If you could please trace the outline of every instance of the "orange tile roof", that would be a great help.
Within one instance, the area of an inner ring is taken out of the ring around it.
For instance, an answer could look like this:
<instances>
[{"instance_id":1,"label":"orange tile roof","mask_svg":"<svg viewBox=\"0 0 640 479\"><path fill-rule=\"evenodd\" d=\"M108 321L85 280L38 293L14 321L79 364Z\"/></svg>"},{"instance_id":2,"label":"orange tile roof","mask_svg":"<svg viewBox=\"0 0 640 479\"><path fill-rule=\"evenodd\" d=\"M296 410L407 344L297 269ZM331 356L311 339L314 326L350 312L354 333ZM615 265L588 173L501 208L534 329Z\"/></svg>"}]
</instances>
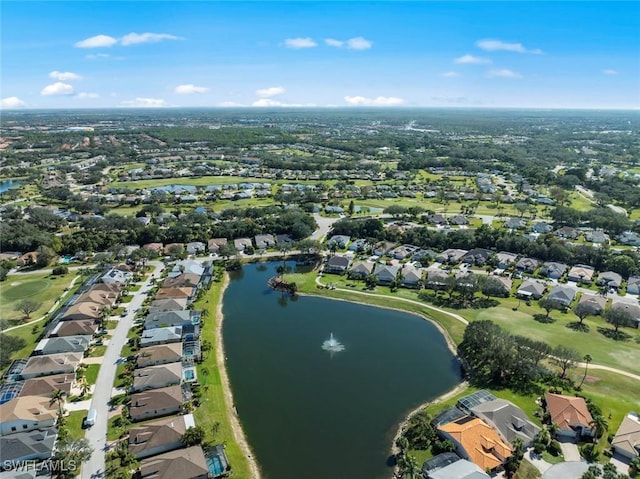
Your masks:
<instances>
[{"instance_id":1,"label":"orange tile roof","mask_svg":"<svg viewBox=\"0 0 640 479\"><path fill-rule=\"evenodd\" d=\"M506 459L512 455L512 448L504 441L500 437L497 431L480 419L469 416L465 416L455 421L439 427L440 430L449 434L456 442L462 446L469 456L470 460L483 470L491 470L503 464Z\"/></svg>"},{"instance_id":2,"label":"orange tile roof","mask_svg":"<svg viewBox=\"0 0 640 479\"><path fill-rule=\"evenodd\" d=\"M580 397L568 396L550 393L546 393L545 397L547 404L547 409L551 417L552 422L558 425L561 430L571 429L570 426L579 424L587 427L593 420L586 403L584 399Z\"/></svg>"}]
</instances>

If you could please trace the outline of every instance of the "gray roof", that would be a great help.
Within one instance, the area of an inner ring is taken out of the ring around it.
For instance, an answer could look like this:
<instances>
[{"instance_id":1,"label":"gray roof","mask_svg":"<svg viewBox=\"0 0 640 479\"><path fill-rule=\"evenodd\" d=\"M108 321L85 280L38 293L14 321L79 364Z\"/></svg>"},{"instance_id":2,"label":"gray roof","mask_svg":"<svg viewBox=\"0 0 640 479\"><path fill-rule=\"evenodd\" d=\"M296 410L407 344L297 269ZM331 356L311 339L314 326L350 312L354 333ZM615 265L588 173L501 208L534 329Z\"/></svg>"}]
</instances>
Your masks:
<instances>
[{"instance_id":1,"label":"gray roof","mask_svg":"<svg viewBox=\"0 0 640 479\"><path fill-rule=\"evenodd\" d=\"M429 472L427 476L431 479L472 479L491 478L481 470L477 465L467 460L462 459L452 463L442 468Z\"/></svg>"},{"instance_id":2,"label":"gray roof","mask_svg":"<svg viewBox=\"0 0 640 479\"><path fill-rule=\"evenodd\" d=\"M88 335L75 335L77 336L54 337L42 340L38 344L33 350L46 354L49 352L57 353L70 352L84 352L87 348L91 340L92 336Z\"/></svg>"},{"instance_id":3,"label":"gray roof","mask_svg":"<svg viewBox=\"0 0 640 479\"><path fill-rule=\"evenodd\" d=\"M486 421L497 429L505 440L512 444L516 438L520 438L524 444L529 444L541 429L533 423L523 411L512 403L506 400L498 398L471 408L471 411L477 416Z\"/></svg>"},{"instance_id":4,"label":"gray roof","mask_svg":"<svg viewBox=\"0 0 640 479\"><path fill-rule=\"evenodd\" d=\"M157 342L176 342L182 340L182 328L178 326L174 327L164 328L160 328L149 330L145 330L142 335L141 340L141 345Z\"/></svg>"},{"instance_id":5,"label":"gray roof","mask_svg":"<svg viewBox=\"0 0 640 479\"><path fill-rule=\"evenodd\" d=\"M546 285L540 282L533 280L525 280L518 289L519 294L523 292L534 294L542 295L546 287Z\"/></svg>"},{"instance_id":6,"label":"gray roof","mask_svg":"<svg viewBox=\"0 0 640 479\"><path fill-rule=\"evenodd\" d=\"M350 271L352 273L367 275L371 273L373 270L375 265L374 263L366 262L359 261L354 263Z\"/></svg>"},{"instance_id":7,"label":"gray roof","mask_svg":"<svg viewBox=\"0 0 640 479\"><path fill-rule=\"evenodd\" d=\"M494 395L489 392L485 390L480 390L473 393L458 400L456 405L461 409L466 412L470 413L473 408L485 403L497 399Z\"/></svg>"},{"instance_id":8,"label":"gray roof","mask_svg":"<svg viewBox=\"0 0 640 479\"><path fill-rule=\"evenodd\" d=\"M552 300L557 301L563 304L567 305L571 303L575 297L576 293L576 289L572 287L560 285L556 285L549 293L548 298Z\"/></svg>"},{"instance_id":9,"label":"gray roof","mask_svg":"<svg viewBox=\"0 0 640 479\"><path fill-rule=\"evenodd\" d=\"M399 270L399 267L395 265L381 265L377 266L374 274L379 278L395 278Z\"/></svg>"},{"instance_id":10,"label":"gray roof","mask_svg":"<svg viewBox=\"0 0 640 479\"><path fill-rule=\"evenodd\" d=\"M194 319L200 318L201 312L200 310L196 311L192 310L178 310L174 311L168 311L152 313L147 316L144 321L144 325L145 329L151 329L161 327L179 326L185 323L193 323Z\"/></svg>"},{"instance_id":11,"label":"gray roof","mask_svg":"<svg viewBox=\"0 0 640 479\"><path fill-rule=\"evenodd\" d=\"M588 470L589 463L582 461L569 461L567 462L563 462L556 464L551 467L543 474L542 479L580 479L583 474Z\"/></svg>"},{"instance_id":12,"label":"gray roof","mask_svg":"<svg viewBox=\"0 0 640 479\"><path fill-rule=\"evenodd\" d=\"M35 430L27 432L22 432L0 437L0 463L7 461L14 461L36 459L45 459L50 457L57 435L57 431L54 427L49 429Z\"/></svg>"}]
</instances>

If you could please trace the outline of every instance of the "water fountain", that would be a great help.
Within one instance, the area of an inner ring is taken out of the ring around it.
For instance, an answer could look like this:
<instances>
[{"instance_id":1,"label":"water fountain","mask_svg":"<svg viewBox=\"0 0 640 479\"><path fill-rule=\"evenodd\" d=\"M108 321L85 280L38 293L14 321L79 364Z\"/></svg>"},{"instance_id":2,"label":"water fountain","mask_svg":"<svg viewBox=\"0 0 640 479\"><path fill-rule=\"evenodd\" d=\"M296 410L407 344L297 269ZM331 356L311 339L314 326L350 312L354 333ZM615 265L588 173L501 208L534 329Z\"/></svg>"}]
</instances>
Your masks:
<instances>
[{"instance_id":1,"label":"water fountain","mask_svg":"<svg viewBox=\"0 0 640 479\"><path fill-rule=\"evenodd\" d=\"M344 351L345 346L336 339L334 338L333 333L330 333L329 339L325 340L322 345L322 349L331 353L331 355L338 352Z\"/></svg>"}]
</instances>

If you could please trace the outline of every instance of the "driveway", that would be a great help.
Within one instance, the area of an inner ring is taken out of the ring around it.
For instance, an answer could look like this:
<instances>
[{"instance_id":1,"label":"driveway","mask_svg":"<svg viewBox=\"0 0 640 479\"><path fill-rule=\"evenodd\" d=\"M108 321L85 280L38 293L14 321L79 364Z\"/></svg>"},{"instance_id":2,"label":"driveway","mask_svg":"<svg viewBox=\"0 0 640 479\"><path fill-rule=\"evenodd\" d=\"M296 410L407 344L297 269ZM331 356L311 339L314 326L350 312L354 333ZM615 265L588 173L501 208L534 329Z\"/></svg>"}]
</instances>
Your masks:
<instances>
[{"instance_id":1,"label":"driveway","mask_svg":"<svg viewBox=\"0 0 640 479\"><path fill-rule=\"evenodd\" d=\"M325 237L330 230L334 222L341 218L337 218L323 217L318 213L314 213L313 216L318 226L311 236L311 239L320 241Z\"/></svg>"},{"instance_id":2,"label":"driveway","mask_svg":"<svg viewBox=\"0 0 640 479\"><path fill-rule=\"evenodd\" d=\"M109 413L109 407L108 403L112 395L112 388L121 351L127 340L127 334L133 323L136 309L141 307L146 295L143 291L154 279L159 278L164 266L159 260L148 263L154 267L154 272L135 295L127 308L129 312L126 316L121 318L108 344L98 376L90 407L97 411L97 418L93 427L87 429L85 436L94 451L89 460L83 464L81 479L92 479L92 475L98 472L105 472L105 452L107 428Z\"/></svg>"},{"instance_id":3,"label":"driveway","mask_svg":"<svg viewBox=\"0 0 640 479\"><path fill-rule=\"evenodd\" d=\"M578 462L582 460L579 452L578 447L575 443L569 442L560 442L560 444L565 461L566 462L570 462L574 461Z\"/></svg>"},{"instance_id":4,"label":"driveway","mask_svg":"<svg viewBox=\"0 0 640 479\"><path fill-rule=\"evenodd\" d=\"M552 465L543 459L542 460L542 455L539 455L534 452L532 446L525 451L525 458L542 474L548 470Z\"/></svg>"}]
</instances>

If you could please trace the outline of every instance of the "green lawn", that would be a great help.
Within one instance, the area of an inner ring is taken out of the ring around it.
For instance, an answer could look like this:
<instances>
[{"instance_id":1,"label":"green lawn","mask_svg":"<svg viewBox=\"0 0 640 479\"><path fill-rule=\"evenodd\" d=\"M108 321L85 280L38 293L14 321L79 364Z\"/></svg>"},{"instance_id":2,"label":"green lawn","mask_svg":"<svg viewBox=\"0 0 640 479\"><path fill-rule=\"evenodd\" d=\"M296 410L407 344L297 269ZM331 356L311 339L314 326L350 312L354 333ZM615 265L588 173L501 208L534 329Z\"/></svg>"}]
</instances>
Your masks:
<instances>
[{"instance_id":1,"label":"green lawn","mask_svg":"<svg viewBox=\"0 0 640 479\"><path fill-rule=\"evenodd\" d=\"M201 342L209 341L213 346L206 359L197 367L198 381L202 386L203 394L200 405L194 412L196 424L202 426L206 432L206 441L215 444L222 443L226 446L225 450L233 470L233 476L242 479L247 479L251 477L249 466L239 446L235 441L228 414L218 366L217 367L215 346L216 342L216 321L220 320L216 314L216 308L222 294L222 283L213 282L210 290L200 301L195 304L195 309L203 309L207 311L207 320L201 334ZM212 428L215 423L219 424L217 432L214 437Z\"/></svg>"},{"instance_id":2,"label":"green lawn","mask_svg":"<svg viewBox=\"0 0 640 479\"><path fill-rule=\"evenodd\" d=\"M88 357L101 357L105 354L107 347L106 345L103 345L99 346L93 346L85 356Z\"/></svg>"},{"instance_id":3,"label":"green lawn","mask_svg":"<svg viewBox=\"0 0 640 479\"><path fill-rule=\"evenodd\" d=\"M525 459L523 459L517 472L513 479L537 479L541 477L540 473L535 466Z\"/></svg>"},{"instance_id":4,"label":"green lawn","mask_svg":"<svg viewBox=\"0 0 640 479\"><path fill-rule=\"evenodd\" d=\"M72 411L65 417L66 421L66 426L69 431L71 439L79 439L84 437L85 432L82 428L83 421L86 416L86 411L82 410L78 411Z\"/></svg>"},{"instance_id":5,"label":"green lawn","mask_svg":"<svg viewBox=\"0 0 640 479\"><path fill-rule=\"evenodd\" d=\"M16 305L23 299L29 299L42 304L35 312L31 313L31 319L36 319L44 315L63 294L64 290L69 286L74 277L73 274L61 276L53 276L48 273L36 273L27 275L8 275L6 281L0 283L0 318L13 322L18 322L23 319L24 314L15 310Z\"/></svg>"},{"instance_id":6,"label":"green lawn","mask_svg":"<svg viewBox=\"0 0 640 479\"><path fill-rule=\"evenodd\" d=\"M96 384L99 370L101 365L97 364L89 364L86 369L85 374L88 384L93 385L91 384Z\"/></svg>"}]
</instances>

